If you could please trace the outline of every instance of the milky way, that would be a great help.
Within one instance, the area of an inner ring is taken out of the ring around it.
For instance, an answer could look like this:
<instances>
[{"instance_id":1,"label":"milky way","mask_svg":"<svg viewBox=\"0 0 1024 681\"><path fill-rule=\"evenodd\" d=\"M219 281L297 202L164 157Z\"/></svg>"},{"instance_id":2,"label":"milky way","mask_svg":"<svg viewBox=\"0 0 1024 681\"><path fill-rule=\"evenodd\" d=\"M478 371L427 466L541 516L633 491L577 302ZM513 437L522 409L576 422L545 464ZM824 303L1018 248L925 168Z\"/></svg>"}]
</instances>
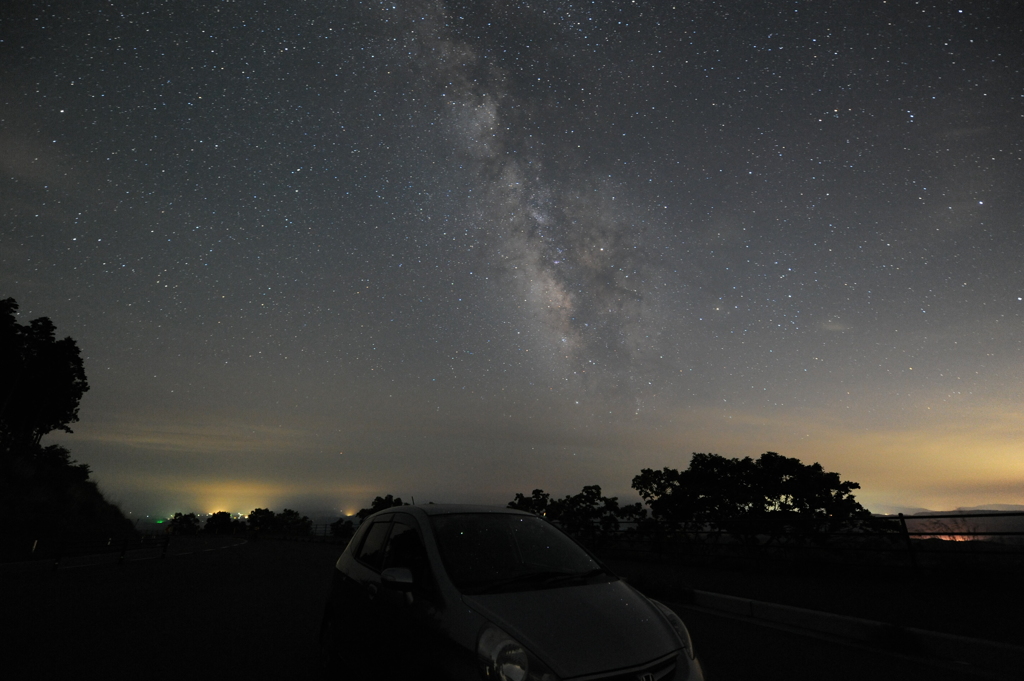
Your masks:
<instances>
[{"instance_id":1,"label":"milky way","mask_svg":"<svg viewBox=\"0 0 1024 681\"><path fill-rule=\"evenodd\" d=\"M25 318L46 315L82 346L91 385L74 435L61 437L115 498L149 513L291 503L320 508L358 506L377 493L498 502L538 486L563 494L595 482L620 495L641 467L685 466L692 450L742 457L772 450L824 465L862 483L869 504L945 506L1024 502L1022 423L1024 15L1015 3L691 3L599 2L206 3L117 1L56 7L17 2L0 10L0 183L0 296L17 298Z\"/></svg>"}]
</instances>

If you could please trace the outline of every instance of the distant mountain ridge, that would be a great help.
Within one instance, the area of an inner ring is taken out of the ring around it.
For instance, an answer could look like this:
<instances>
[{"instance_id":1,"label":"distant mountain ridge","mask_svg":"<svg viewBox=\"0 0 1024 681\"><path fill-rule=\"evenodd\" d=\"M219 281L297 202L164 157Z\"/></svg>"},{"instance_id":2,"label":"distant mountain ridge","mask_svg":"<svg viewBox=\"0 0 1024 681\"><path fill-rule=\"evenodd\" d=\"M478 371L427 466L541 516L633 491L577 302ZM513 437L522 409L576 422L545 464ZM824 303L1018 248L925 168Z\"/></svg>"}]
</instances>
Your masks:
<instances>
[{"instance_id":1,"label":"distant mountain ridge","mask_svg":"<svg viewBox=\"0 0 1024 681\"><path fill-rule=\"evenodd\" d=\"M971 507L961 507L951 511L935 511L924 509L919 510L913 513L913 515L923 515L946 514L962 513L969 514L988 512L1024 512L1024 505L1014 504L988 504L984 505Z\"/></svg>"},{"instance_id":2,"label":"distant mountain ridge","mask_svg":"<svg viewBox=\"0 0 1024 681\"><path fill-rule=\"evenodd\" d=\"M963 507L956 510L961 511L980 511L984 510L1001 511L1005 511L1009 512L1016 511L1024 511L1024 505L1020 504L987 504L989 505L970 507Z\"/></svg>"},{"instance_id":3,"label":"distant mountain ridge","mask_svg":"<svg viewBox=\"0 0 1024 681\"><path fill-rule=\"evenodd\" d=\"M937 532L936 538L947 539L957 538L959 540L972 539L1020 545L1024 542L1024 515L1016 515L1024 512L1024 504L986 504L970 507L961 507L954 510L942 511L911 507L883 507L889 517L898 513L903 513L909 532ZM1023 534L1019 535L994 534L986 535L987 532L1002 533L1011 532ZM934 516L960 515L952 518L935 517Z\"/></svg>"},{"instance_id":4,"label":"distant mountain ridge","mask_svg":"<svg viewBox=\"0 0 1024 681\"><path fill-rule=\"evenodd\" d=\"M962 507L952 510L934 510L921 507L891 506L876 506L881 510L875 515L894 515L898 513L902 513L907 516L965 513L996 512L1024 512L1024 504L986 504L972 507Z\"/></svg>"}]
</instances>

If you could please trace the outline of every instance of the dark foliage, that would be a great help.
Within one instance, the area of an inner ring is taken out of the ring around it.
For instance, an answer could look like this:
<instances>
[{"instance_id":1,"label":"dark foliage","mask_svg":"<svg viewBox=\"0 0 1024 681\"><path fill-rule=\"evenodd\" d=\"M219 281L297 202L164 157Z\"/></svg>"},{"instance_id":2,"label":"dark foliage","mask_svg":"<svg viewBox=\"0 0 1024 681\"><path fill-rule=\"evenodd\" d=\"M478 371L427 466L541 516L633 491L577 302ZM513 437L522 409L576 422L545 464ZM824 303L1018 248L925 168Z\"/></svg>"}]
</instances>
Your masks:
<instances>
[{"instance_id":1,"label":"dark foliage","mask_svg":"<svg viewBox=\"0 0 1024 681\"><path fill-rule=\"evenodd\" d=\"M729 459L715 454L694 453L688 468L682 471L666 468L660 471L644 468L631 483L650 508L654 518L668 526L685 532L712 531L724 532L753 541L759 536L766 536L768 542L799 539L836 531L863 528L871 523L871 515L853 498L852 491L859 488L859 483L841 480L839 474L825 471L819 463L806 465L797 460L769 451L758 458Z\"/></svg>"},{"instance_id":2,"label":"dark foliage","mask_svg":"<svg viewBox=\"0 0 1024 681\"><path fill-rule=\"evenodd\" d=\"M170 519L169 526L167 531L171 534L178 535L196 535L200 530L200 525L198 517L195 513L191 513L183 514L179 512L173 515Z\"/></svg>"},{"instance_id":3,"label":"dark foliage","mask_svg":"<svg viewBox=\"0 0 1024 681\"><path fill-rule=\"evenodd\" d=\"M535 514L541 516L546 516L550 505L550 495L539 489L534 489L530 497L526 497L521 493L516 493L514 500L508 504L508 508L520 510Z\"/></svg>"},{"instance_id":4,"label":"dark foliage","mask_svg":"<svg viewBox=\"0 0 1024 681\"><path fill-rule=\"evenodd\" d=\"M15 316L18 306L13 297L0 301L0 451L12 455L39 444L41 436L54 430L71 432L70 425L78 420L79 400L89 388L79 350L74 340L69 337L57 341L53 324L46 316L33 320L27 326L18 324Z\"/></svg>"},{"instance_id":5,"label":"dark foliage","mask_svg":"<svg viewBox=\"0 0 1024 681\"><path fill-rule=\"evenodd\" d=\"M249 530L257 532L268 532L273 531L275 515L273 511L263 508L257 508L250 512L247 518L247 525Z\"/></svg>"},{"instance_id":6,"label":"dark foliage","mask_svg":"<svg viewBox=\"0 0 1024 681\"><path fill-rule=\"evenodd\" d=\"M0 300L0 532L7 537L64 537L87 535L108 536L134 533L134 528L117 507L106 500L90 477L89 466L73 460L66 449L58 445L41 446L40 438L53 430L71 432L70 424L77 421L79 401L88 388L79 349L72 338L57 340L53 323L46 317L33 320L27 325L18 324L15 316L18 306L13 298Z\"/></svg>"},{"instance_id":7,"label":"dark foliage","mask_svg":"<svg viewBox=\"0 0 1024 681\"><path fill-rule=\"evenodd\" d=\"M286 508L280 513L276 515L274 525L275 531L283 533L289 536L304 536L312 534L312 521L307 517L302 515L296 511Z\"/></svg>"},{"instance_id":8,"label":"dark foliage","mask_svg":"<svg viewBox=\"0 0 1024 681\"><path fill-rule=\"evenodd\" d=\"M131 522L126 519L118 507L106 501L94 482L89 479L89 466L72 461L68 450L58 445L41 446L30 445L0 458L0 534L8 538L21 537L35 538L86 535L106 536L130 534L134 532Z\"/></svg>"},{"instance_id":9,"label":"dark foliage","mask_svg":"<svg viewBox=\"0 0 1024 681\"><path fill-rule=\"evenodd\" d=\"M234 534L245 531L246 526L245 522L231 517L231 513L224 511L214 513L208 517L203 527L203 533L208 534L215 534L219 535Z\"/></svg>"},{"instance_id":10,"label":"dark foliage","mask_svg":"<svg viewBox=\"0 0 1024 681\"><path fill-rule=\"evenodd\" d=\"M389 494L384 497L375 497L369 508L364 508L357 512L357 516L362 520L377 512L388 508L405 505L400 498L394 498Z\"/></svg>"},{"instance_id":11,"label":"dark foliage","mask_svg":"<svg viewBox=\"0 0 1024 681\"><path fill-rule=\"evenodd\" d=\"M624 522L626 535L662 537L667 533L684 537L707 539L726 534L744 541L759 543L824 541L831 531L891 531L891 527L875 519L853 498L852 491L860 488L856 482L843 481L837 473L825 471L819 463L805 464L769 451L757 459L729 459L713 454L694 453L686 471L644 469L631 482L650 509L651 518L640 503L620 507L617 498L604 497L599 486L586 486L579 494L557 499L537 488L528 497L518 492L508 507L541 515L590 544L616 535Z\"/></svg>"},{"instance_id":12,"label":"dark foliage","mask_svg":"<svg viewBox=\"0 0 1024 681\"><path fill-rule=\"evenodd\" d=\"M354 526L352 520L345 518L341 518L330 524L330 531L332 536L343 541L348 541L354 535Z\"/></svg>"},{"instance_id":13,"label":"dark foliage","mask_svg":"<svg viewBox=\"0 0 1024 681\"><path fill-rule=\"evenodd\" d=\"M247 520L247 526L250 531L268 534L285 534L291 536L305 536L312 533L312 520L294 510L285 508L282 512L276 514L271 510L263 508L257 508L249 513Z\"/></svg>"},{"instance_id":14,"label":"dark foliage","mask_svg":"<svg viewBox=\"0 0 1024 681\"><path fill-rule=\"evenodd\" d=\"M535 489L529 498L518 492L508 507L534 513L562 526L565 530L581 539L590 540L609 535L619 529L621 521L638 521L646 517L646 512L639 503L620 507L617 497L602 497L600 485L584 486L581 493L554 500L546 493L539 489Z\"/></svg>"}]
</instances>

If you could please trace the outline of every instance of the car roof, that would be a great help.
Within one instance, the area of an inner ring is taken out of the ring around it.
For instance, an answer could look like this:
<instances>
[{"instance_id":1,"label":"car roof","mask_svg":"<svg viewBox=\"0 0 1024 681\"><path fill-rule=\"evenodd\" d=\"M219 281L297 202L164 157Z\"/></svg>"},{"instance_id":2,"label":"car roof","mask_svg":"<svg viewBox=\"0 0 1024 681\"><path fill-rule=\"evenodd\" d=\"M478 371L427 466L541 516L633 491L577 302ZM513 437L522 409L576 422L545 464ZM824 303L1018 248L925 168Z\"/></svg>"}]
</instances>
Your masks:
<instances>
[{"instance_id":1,"label":"car roof","mask_svg":"<svg viewBox=\"0 0 1024 681\"><path fill-rule=\"evenodd\" d=\"M414 505L398 506L380 511L372 517L377 517L396 512L412 513L417 515L421 514L429 516L449 514L476 513L491 513L525 515L534 515L527 512L500 506L461 504L425 504L423 505Z\"/></svg>"}]
</instances>

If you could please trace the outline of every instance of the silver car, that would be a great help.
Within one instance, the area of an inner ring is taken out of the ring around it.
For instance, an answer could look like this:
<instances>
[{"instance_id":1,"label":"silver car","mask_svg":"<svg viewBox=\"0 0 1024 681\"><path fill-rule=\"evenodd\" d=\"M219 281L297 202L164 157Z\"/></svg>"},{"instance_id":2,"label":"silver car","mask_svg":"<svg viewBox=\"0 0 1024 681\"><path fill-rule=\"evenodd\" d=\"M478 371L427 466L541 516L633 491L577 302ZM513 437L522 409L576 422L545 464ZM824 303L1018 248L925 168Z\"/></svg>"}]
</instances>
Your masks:
<instances>
[{"instance_id":1,"label":"silver car","mask_svg":"<svg viewBox=\"0 0 1024 681\"><path fill-rule=\"evenodd\" d=\"M698 681L704 678L685 625L670 608L639 593L603 566L600 561L554 525L532 514L504 508L455 505L400 506L373 514L361 525L336 564L331 594L325 610L320 640L327 678L364 679L431 679L451 681Z\"/></svg>"}]
</instances>

